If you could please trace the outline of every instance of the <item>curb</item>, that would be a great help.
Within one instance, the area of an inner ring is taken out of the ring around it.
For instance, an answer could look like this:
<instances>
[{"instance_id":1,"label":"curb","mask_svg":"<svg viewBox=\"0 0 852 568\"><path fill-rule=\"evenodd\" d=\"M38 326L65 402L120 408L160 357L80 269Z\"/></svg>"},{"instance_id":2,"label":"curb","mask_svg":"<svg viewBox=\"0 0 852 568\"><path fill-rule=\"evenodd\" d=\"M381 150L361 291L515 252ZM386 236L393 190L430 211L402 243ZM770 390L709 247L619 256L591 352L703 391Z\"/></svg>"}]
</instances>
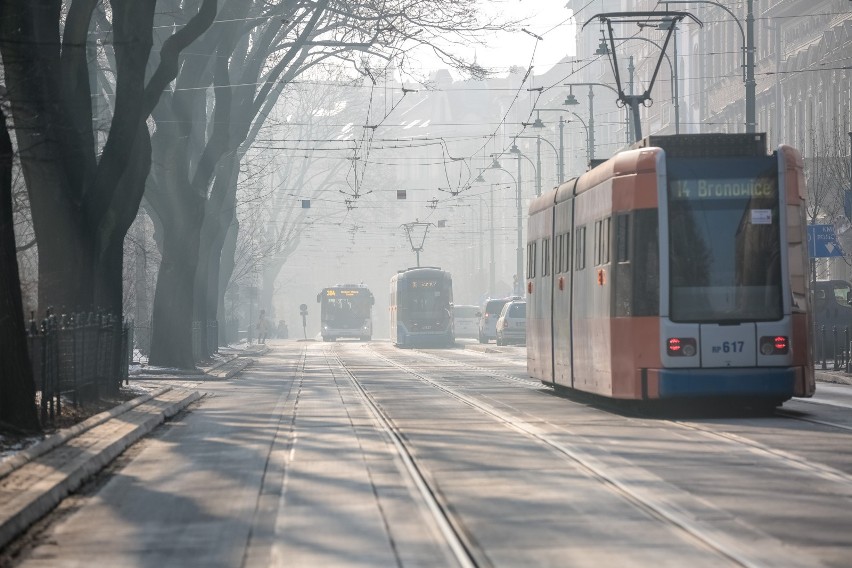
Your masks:
<instances>
[{"instance_id":1,"label":"curb","mask_svg":"<svg viewBox=\"0 0 852 568\"><path fill-rule=\"evenodd\" d=\"M254 359L240 357L234 366L221 375L217 373L212 369L208 372L208 376L211 377L222 380L227 380L232 378L236 375L255 362Z\"/></svg>"},{"instance_id":2,"label":"curb","mask_svg":"<svg viewBox=\"0 0 852 568\"><path fill-rule=\"evenodd\" d=\"M9 474L27 463L79 435L148 401L169 391L173 387L167 386L130 400L113 408L95 415L75 425L60 431L0 462L0 480Z\"/></svg>"},{"instance_id":3,"label":"curb","mask_svg":"<svg viewBox=\"0 0 852 568\"><path fill-rule=\"evenodd\" d=\"M499 349L490 346L486 344L464 344L463 347L465 350L469 350L484 353L503 353L503 351Z\"/></svg>"},{"instance_id":4,"label":"curb","mask_svg":"<svg viewBox=\"0 0 852 568\"><path fill-rule=\"evenodd\" d=\"M131 445L150 432L168 418L172 417L203 395L195 391L169 405L155 414L150 415L132 430L111 443L100 451L84 460L81 464L68 472L63 479L42 493L0 525L0 548L3 547L54 508L69 494L78 488L84 482L102 469Z\"/></svg>"}]
</instances>

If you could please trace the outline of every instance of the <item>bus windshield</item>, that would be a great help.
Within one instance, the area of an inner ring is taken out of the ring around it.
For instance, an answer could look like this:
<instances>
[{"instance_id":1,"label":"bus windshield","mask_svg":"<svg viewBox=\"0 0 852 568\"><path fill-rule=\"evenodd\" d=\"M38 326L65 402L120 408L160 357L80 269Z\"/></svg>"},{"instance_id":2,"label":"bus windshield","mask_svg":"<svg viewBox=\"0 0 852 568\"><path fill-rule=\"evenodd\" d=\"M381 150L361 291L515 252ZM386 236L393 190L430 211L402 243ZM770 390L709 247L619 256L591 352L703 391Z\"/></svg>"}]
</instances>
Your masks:
<instances>
[{"instance_id":1,"label":"bus windshield","mask_svg":"<svg viewBox=\"0 0 852 568\"><path fill-rule=\"evenodd\" d=\"M667 159L668 193L670 292L670 319L681 322L717 322L774 321L782 318L781 257L777 163L773 157L751 158L720 158L709 163L706 159Z\"/></svg>"},{"instance_id":2,"label":"bus windshield","mask_svg":"<svg viewBox=\"0 0 852 568\"><path fill-rule=\"evenodd\" d=\"M407 283L407 288L404 293L399 307L401 312L405 314L410 320L443 320L449 317L449 313L451 298L449 289L439 281L412 280Z\"/></svg>"},{"instance_id":3,"label":"bus windshield","mask_svg":"<svg viewBox=\"0 0 852 568\"><path fill-rule=\"evenodd\" d=\"M369 295L365 293L359 293L351 291L337 291L329 289L324 297L321 306L321 320L333 326L345 328L350 327L360 327L366 319L370 318L370 308Z\"/></svg>"}]
</instances>

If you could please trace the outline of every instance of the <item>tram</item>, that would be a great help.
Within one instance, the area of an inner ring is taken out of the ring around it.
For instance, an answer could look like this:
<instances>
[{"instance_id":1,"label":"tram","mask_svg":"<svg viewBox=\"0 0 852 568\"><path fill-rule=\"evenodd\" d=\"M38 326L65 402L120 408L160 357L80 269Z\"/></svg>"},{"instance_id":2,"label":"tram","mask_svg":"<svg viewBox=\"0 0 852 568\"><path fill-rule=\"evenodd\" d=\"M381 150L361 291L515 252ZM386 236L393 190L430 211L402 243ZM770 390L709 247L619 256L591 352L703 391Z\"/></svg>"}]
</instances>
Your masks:
<instances>
[{"instance_id":1,"label":"tram","mask_svg":"<svg viewBox=\"0 0 852 568\"><path fill-rule=\"evenodd\" d=\"M390 322L391 338L394 344L401 347L423 346L448 347L454 345L455 340L453 332L453 302L452 279L450 273L435 267L418 267L400 271L390 279Z\"/></svg>"},{"instance_id":2,"label":"tram","mask_svg":"<svg viewBox=\"0 0 852 568\"><path fill-rule=\"evenodd\" d=\"M581 175L536 198L529 207L527 254L527 360L529 375L555 387L565 387L618 399L709 399L773 407L792 397L812 397L815 387L809 331L810 299L808 291L803 162L799 152L786 144L767 156L765 134L697 134L647 137Z\"/></svg>"},{"instance_id":3,"label":"tram","mask_svg":"<svg viewBox=\"0 0 852 568\"><path fill-rule=\"evenodd\" d=\"M372 336L372 307L374 303L374 297L371 291L362 284L340 284L332 287L325 288L318 294L317 299L321 308L321 333L323 341L334 341L339 338L353 338L368 341Z\"/></svg>"}]
</instances>

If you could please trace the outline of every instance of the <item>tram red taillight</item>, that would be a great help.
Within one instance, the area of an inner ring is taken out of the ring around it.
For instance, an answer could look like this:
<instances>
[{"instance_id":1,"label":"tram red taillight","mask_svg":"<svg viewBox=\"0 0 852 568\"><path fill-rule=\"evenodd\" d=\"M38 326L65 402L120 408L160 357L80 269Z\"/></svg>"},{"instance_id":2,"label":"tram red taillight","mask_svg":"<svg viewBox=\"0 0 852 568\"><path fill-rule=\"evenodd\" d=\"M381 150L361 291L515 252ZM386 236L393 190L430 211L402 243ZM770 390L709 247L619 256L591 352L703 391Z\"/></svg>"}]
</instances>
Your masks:
<instances>
[{"instance_id":1,"label":"tram red taillight","mask_svg":"<svg viewBox=\"0 0 852 568\"><path fill-rule=\"evenodd\" d=\"M789 351L789 339L785 336L764 336L760 338L760 352L764 355L768 355L787 354Z\"/></svg>"},{"instance_id":2,"label":"tram red taillight","mask_svg":"<svg viewBox=\"0 0 852 568\"><path fill-rule=\"evenodd\" d=\"M669 356L690 357L694 356L697 352L697 341L693 338L669 338L667 341L667 351Z\"/></svg>"}]
</instances>

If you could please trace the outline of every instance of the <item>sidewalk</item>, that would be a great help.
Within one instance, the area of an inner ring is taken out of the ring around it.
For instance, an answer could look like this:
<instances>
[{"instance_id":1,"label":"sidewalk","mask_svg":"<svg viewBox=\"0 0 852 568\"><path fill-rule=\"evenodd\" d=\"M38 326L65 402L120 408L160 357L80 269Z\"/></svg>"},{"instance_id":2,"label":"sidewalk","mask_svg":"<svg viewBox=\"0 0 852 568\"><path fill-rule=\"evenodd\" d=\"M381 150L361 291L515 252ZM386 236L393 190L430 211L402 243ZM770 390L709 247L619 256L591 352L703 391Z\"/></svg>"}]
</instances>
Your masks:
<instances>
[{"instance_id":1,"label":"sidewalk","mask_svg":"<svg viewBox=\"0 0 852 568\"><path fill-rule=\"evenodd\" d=\"M230 379L253 362L253 358L269 351L267 345L250 345L241 349L221 348L221 357L208 366L200 366L198 371L183 372L175 369L144 368L130 376L131 383L151 390L147 393L55 433L19 452L0 460L0 549L57 506L65 497L98 472L135 442L203 396L195 387L205 381ZM172 384L163 387L165 381Z\"/></svg>"}]
</instances>

